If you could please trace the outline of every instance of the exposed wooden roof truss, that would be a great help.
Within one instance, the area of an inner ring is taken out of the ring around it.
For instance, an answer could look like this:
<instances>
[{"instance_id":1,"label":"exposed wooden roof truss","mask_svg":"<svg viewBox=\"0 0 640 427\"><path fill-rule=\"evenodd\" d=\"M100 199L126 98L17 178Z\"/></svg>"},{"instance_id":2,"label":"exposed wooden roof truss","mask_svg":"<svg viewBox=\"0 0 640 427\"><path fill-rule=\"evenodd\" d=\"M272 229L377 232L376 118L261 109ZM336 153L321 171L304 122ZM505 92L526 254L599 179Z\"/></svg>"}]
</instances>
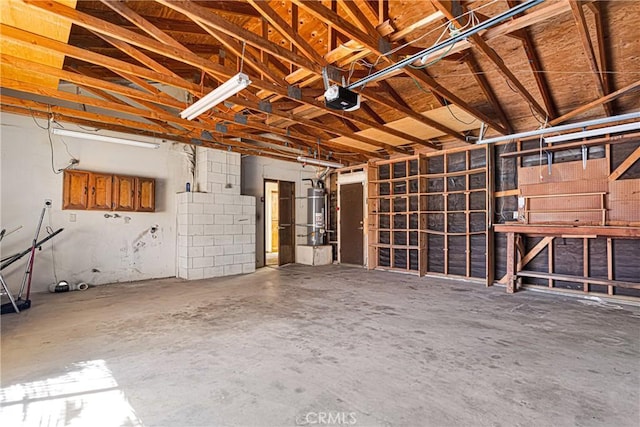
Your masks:
<instances>
[{"instance_id":1,"label":"exposed wooden roof truss","mask_svg":"<svg viewBox=\"0 0 640 427\"><path fill-rule=\"evenodd\" d=\"M329 66L334 81L353 82L433 44L438 38L465 25L470 15L460 16L461 12L475 13L475 20L484 20L518 4L517 0L446 1L402 2L393 0L271 1L257 0L231 1L159 0L137 1L81 1L73 5L41 0L10 0L30 5L31 9L65 25L72 24L68 43L41 35L33 28L19 28L3 21L0 33L3 41L65 57L62 68L38 61L36 57L2 51L2 68L59 80L60 87L51 87L34 78L3 77L2 111L39 116L55 116L56 120L134 134L160 136L169 140L227 148L244 153L290 159L299 153L351 163L426 150L435 150L472 142L483 122L492 134L506 134L587 115L610 115L632 110L639 102L640 71L637 64L640 47L633 31L640 23L640 10L609 2L551 0L425 59L426 67L419 64L391 73L361 90L361 108L353 112L335 111L324 106L322 69ZM252 80L250 87L193 121L180 119L179 112L242 69ZM611 49L620 42L628 49Z\"/></svg>"}]
</instances>

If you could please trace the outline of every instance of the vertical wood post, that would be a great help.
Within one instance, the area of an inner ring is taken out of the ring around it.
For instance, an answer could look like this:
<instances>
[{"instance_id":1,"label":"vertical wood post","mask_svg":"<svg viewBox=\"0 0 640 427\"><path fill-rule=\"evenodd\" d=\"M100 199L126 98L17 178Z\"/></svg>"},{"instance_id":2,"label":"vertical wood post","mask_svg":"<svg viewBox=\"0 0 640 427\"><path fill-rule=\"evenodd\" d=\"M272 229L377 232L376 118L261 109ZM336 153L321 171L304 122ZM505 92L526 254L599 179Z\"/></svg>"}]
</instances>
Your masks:
<instances>
[{"instance_id":1,"label":"vertical wood post","mask_svg":"<svg viewBox=\"0 0 640 427\"><path fill-rule=\"evenodd\" d=\"M583 276L588 278L589 274L589 239L584 237L583 242ZM583 282L583 288L584 292L590 292L590 286L588 281Z\"/></svg>"},{"instance_id":2,"label":"vertical wood post","mask_svg":"<svg viewBox=\"0 0 640 427\"><path fill-rule=\"evenodd\" d=\"M507 293L514 293L516 290L516 267L517 261L515 239L515 233L511 232L507 232L507 270L506 274L507 278Z\"/></svg>"}]
</instances>

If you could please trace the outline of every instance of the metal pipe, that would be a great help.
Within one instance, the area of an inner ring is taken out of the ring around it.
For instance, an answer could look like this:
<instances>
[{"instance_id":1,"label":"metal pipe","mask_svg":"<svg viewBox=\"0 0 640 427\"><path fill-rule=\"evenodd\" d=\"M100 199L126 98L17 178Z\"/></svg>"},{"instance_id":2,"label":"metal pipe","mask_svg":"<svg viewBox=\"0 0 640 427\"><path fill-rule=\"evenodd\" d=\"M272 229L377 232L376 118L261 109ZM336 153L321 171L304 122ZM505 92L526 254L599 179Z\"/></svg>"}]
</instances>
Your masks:
<instances>
[{"instance_id":1,"label":"metal pipe","mask_svg":"<svg viewBox=\"0 0 640 427\"><path fill-rule=\"evenodd\" d=\"M491 27L503 21L527 10L543 2L545 0L528 0L503 13L489 19L463 32L440 43L402 60L384 69L378 71L353 83L345 88L351 90L363 86L369 82L376 80L398 69L402 68L423 57L454 44L471 36L483 30Z\"/></svg>"},{"instance_id":2,"label":"metal pipe","mask_svg":"<svg viewBox=\"0 0 640 427\"><path fill-rule=\"evenodd\" d=\"M561 131L609 123L620 121L636 119L640 118L640 111L638 112L628 113L612 117L608 117L590 120L572 124L563 125L547 128L540 129L508 135L491 138L477 141L476 144L485 144L498 142L517 139L521 139L529 137L542 135Z\"/></svg>"}]
</instances>

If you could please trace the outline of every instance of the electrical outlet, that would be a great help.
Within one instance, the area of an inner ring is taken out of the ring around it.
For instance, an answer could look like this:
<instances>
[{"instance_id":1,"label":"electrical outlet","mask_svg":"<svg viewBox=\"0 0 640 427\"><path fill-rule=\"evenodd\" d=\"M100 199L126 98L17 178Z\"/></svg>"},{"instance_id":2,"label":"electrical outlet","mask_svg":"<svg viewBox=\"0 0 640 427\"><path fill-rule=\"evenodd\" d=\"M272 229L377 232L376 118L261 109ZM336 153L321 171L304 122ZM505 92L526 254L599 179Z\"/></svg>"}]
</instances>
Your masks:
<instances>
[{"instance_id":1,"label":"electrical outlet","mask_svg":"<svg viewBox=\"0 0 640 427\"><path fill-rule=\"evenodd\" d=\"M51 208L52 204L52 199L45 199L45 205L47 208Z\"/></svg>"},{"instance_id":2,"label":"electrical outlet","mask_svg":"<svg viewBox=\"0 0 640 427\"><path fill-rule=\"evenodd\" d=\"M72 213L69 216L69 222L76 222L76 214Z\"/></svg>"}]
</instances>

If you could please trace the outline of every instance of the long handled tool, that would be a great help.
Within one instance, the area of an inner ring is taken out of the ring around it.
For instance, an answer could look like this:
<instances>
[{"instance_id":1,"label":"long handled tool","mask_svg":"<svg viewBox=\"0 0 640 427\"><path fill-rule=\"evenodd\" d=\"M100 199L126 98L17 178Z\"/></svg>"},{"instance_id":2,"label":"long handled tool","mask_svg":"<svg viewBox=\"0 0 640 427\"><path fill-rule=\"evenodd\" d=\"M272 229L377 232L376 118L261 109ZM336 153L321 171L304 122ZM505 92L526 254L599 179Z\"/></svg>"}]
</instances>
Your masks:
<instances>
[{"instance_id":1,"label":"long handled tool","mask_svg":"<svg viewBox=\"0 0 640 427\"><path fill-rule=\"evenodd\" d=\"M10 304L3 304L0 310L2 314L27 309L31 307L30 293L36 249L59 233L64 229L60 229L44 238L39 243L37 239L40 233L41 227L46 209L51 207L51 202L47 201L41 213L35 235L31 247L22 252L10 257L0 265L0 271L29 253L29 257L19 292L17 298L14 300L10 293L4 280L0 273L0 281L4 291L8 294L10 300ZM26 287L25 300L22 297Z\"/></svg>"}]
</instances>

